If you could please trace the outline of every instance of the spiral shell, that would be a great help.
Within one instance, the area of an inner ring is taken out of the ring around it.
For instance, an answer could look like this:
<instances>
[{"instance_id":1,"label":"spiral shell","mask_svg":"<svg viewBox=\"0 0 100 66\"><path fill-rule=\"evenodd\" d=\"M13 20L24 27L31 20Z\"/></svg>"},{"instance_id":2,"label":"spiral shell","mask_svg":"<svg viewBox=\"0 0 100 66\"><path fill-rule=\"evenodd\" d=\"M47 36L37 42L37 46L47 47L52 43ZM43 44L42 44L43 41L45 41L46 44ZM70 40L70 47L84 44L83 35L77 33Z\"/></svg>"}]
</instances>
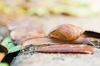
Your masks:
<instances>
[{"instance_id":1,"label":"spiral shell","mask_svg":"<svg viewBox=\"0 0 100 66\"><path fill-rule=\"evenodd\" d=\"M62 24L58 26L53 29L49 34L50 37L54 38L65 41L71 41L75 40L84 33L85 30L84 30L81 28L77 26L75 26L71 24Z\"/></svg>"}]
</instances>

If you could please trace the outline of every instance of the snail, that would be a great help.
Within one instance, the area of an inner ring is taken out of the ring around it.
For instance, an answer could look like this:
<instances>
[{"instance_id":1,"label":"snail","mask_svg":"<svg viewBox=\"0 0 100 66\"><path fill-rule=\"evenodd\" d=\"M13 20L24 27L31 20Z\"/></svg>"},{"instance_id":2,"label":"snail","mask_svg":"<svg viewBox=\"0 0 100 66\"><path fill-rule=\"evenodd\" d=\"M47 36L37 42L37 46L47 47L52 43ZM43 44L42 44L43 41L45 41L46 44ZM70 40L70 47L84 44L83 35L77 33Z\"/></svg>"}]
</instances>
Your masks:
<instances>
[{"instance_id":1,"label":"snail","mask_svg":"<svg viewBox=\"0 0 100 66\"><path fill-rule=\"evenodd\" d=\"M35 45L40 44L46 44L50 43L57 44L55 43L64 44L76 44L74 43L83 44L81 43L86 44L93 45L94 47L94 44L89 40L87 39L92 37L93 38L100 38L100 33L95 32L91 31L88 31L81 28L82 27L75 26L71 24L64 24L57 26L47 35L49 36L43 37L39 38L41 37L33 38L29 39L23 42L23 46L26 46L31 44Z\"/></svg>"},{"instance_id":2,"label":"snail","mask_svg":"<svg viewBox=\"0 0 100 66\"><path fill-rule=\"evenodd\" d=\"M87 31L83 29L80 27L70 24L63 24L56 26L48 35L49 37L57 39L64 41L72 42L77 43L85 43L91 45L93 45L94 47L94 45L91 41L86 38L87 37L89 37L100 38L100 33L98 33L91 31Z\"/></svg>"},{"instance_id":3,"label":"snail","mask_svg":"<svg viewBox=\"0 0 100 66\"><path fill-rule=\"evenodd\" d=\"M71 43L69 42L76 43L84 43L92 45L94 45L91 41L87 39L87 37L100 38L100 33L95 32L91 31L87 31L81 28L82 27L75 26L71 24L62 24L54 28L48 35L47 37L44 32L40 26L38 26L40 25L36 23L33 19L29 18L22 18L24 19L14 21L14 22L8 24L8 28L11 32L10 34L13 40L15 40L15 43L18 44L22 44L23 46L26 45L24 46L31 44L41 44L48 43L46 44L51 43L62 43L60 44L65 43Z\"/></svg>"}]
</instances>

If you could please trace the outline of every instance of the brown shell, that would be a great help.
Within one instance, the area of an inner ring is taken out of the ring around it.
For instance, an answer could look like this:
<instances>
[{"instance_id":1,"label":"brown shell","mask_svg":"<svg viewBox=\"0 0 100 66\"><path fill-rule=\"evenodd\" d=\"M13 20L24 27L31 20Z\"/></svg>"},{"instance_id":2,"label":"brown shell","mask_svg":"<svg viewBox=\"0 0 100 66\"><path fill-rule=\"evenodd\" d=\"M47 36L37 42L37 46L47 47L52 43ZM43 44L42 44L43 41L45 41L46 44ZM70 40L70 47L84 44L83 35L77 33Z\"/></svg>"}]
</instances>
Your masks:
<instances>
[{"instance_id":1,"label":"brown shell","mask_svg":"<svg viewBox=\"0 0 100 66\"><path fill-rule=\"evenodd\" d=\"M72 41L76 39L81 35L83 34L85 30L84 30L81 28L77 26L75 26L71 24L62 24L58 26L53 29L49 34L50 37L54 38L65 41Z\"/></svg>"}]
</instances>

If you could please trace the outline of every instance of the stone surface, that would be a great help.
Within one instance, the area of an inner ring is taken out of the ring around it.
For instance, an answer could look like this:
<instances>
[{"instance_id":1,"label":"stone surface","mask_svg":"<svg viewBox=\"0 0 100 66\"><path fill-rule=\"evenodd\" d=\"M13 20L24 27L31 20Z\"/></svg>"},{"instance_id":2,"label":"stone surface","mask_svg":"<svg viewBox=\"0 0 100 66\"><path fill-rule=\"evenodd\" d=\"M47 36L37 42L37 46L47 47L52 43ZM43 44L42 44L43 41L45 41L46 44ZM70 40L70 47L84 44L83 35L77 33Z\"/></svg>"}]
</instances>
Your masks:
<instances>
[{"instance_id":1,"label":"stone surface","mask_svg":"<svg viewBox=\"0 0 100 66\"><path fill-rule=\"evenodd\" d=\"M35 53L29 54L25 53L24 55L22 54L14 58L14 60L11 64L11 66L99 66L100 64L100 49L96 49L95 47L94 52L94 54L69 54L65 53L67 54L55 53L56 54L50 53ZM94 17L96 18L90 17L92 18L75 17L71 17L59 15L54 16L53 14L52 16L44 17L34 17L34 19L38 21L41 25L46 33L47 35L51 29L57 25L65 23L69 23L82 27L83 29L96 31L99 32L100 32L100 17Z\"/></svg>"}]
</instances>

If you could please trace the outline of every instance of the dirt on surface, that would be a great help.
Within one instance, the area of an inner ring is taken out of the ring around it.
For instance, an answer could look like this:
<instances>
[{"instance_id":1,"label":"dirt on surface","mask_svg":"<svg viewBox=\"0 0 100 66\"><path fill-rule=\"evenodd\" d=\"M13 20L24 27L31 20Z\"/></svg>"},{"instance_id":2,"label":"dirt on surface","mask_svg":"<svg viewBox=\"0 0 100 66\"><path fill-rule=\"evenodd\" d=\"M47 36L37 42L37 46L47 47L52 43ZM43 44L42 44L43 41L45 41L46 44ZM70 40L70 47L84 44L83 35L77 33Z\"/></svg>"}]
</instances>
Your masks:
<instances>
[{"instance_id":1,"label":"dirt on surface","mask_svg":"<svg viewBox=\"0 0 100 66\"><path fill-rule=\"evenodd\" d=\"M58 53L54 53L56 54L50 53L28 53L30 52L26 53L22 52L21 55L19 52L19 55L13 59L12 64L11 62L11 66L99 66L100 64L100 49L94 48L94 53L92 54L72 54L64 53L66 54ZM43 28L47 35L51 30L51 29L55 27L55 26L60 24L67 23L73 24L81 27L84 29L89 30L100 32L100 17L97 17L93 18L94 17L89 18L77 17L73 17L58 15L54 16L56 15L51 15L53 16L43 17L36 17L35 15L34 19L38 22L40 23L40 24Z\"/></svg>"},{"instance_id":2,"label":"dirt on surface","mask_svg":"<svg viewBox=\"0 0 100 66\"><path fill-rule=\"evenodd\" d=\"M30 56L29 54L27 55L21 55L17 57L16 56L16 61L10 66L99 66L100 64L100 60L99 62L100 56L100 54L93 55L89 54L84 54L86 55L82 54L64 54L56 53L58 54L53 54L49 53L51 54L41 53L38 53L34 54ZM23 59L25 60L22 60Z\"/></svg>"}]
</instances>

